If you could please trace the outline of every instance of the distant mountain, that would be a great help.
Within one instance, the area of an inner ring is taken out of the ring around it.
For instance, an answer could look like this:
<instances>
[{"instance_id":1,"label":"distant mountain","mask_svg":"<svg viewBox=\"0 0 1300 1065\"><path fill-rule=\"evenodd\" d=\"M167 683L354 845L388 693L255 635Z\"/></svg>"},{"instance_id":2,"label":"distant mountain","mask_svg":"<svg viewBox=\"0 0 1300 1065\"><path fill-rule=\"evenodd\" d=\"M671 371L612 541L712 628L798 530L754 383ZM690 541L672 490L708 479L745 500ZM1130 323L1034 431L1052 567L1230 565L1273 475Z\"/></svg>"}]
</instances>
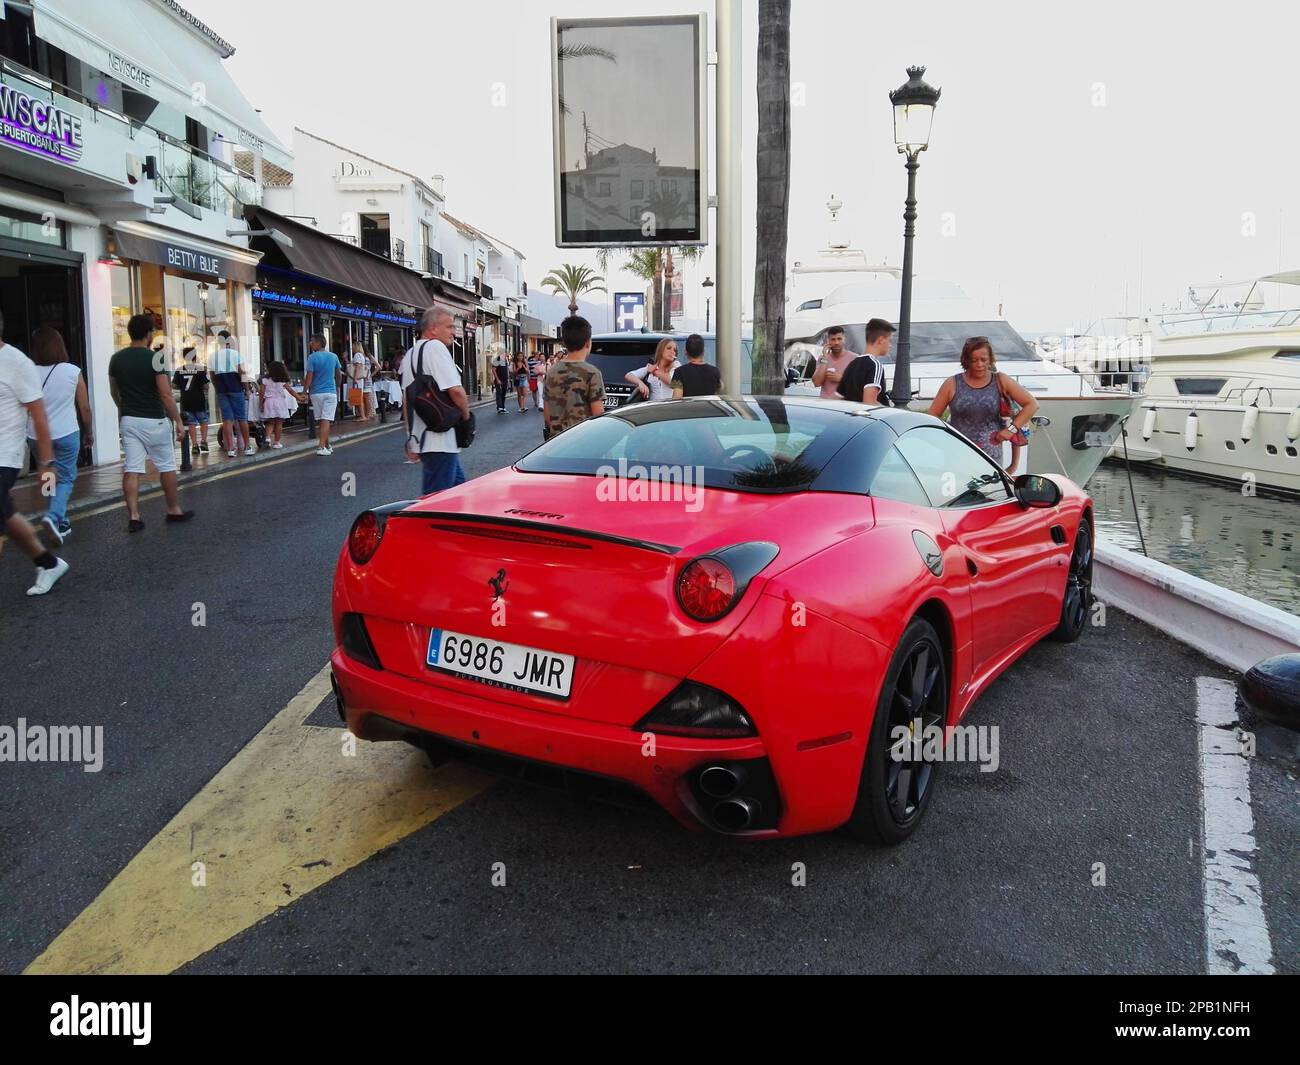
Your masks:
<instances>
[{"instance_id":1,"label":"distant mountain","mask_svg":"<svg viewBox=\"0 0 1300 1065\"><path fill-rule=\"evenodd\" d=\"M569 313L567 299L530 286L528 297L529 314L553 326L558 326ZM578 300L578 313L592 324L593 330L599 332L607 331L611 327L612 315L611 307L607 304Z\"/></svg>"}]
</instances>

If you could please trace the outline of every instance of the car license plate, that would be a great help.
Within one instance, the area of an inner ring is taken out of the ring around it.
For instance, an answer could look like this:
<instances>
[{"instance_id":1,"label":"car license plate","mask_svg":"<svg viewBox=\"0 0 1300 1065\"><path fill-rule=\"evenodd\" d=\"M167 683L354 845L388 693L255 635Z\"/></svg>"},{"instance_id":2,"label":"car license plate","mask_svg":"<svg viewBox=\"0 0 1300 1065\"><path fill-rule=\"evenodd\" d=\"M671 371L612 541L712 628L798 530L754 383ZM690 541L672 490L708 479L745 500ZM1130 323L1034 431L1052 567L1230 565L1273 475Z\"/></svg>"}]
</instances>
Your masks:
<instances>
[{"instance_id":1,"label":"car license plate","mask_svg":"<svg viewBox=\"0 0 1300 1065\"><path fill-rule=\"evenodd\" d=\"M575 660L573 656L437 629L430 632L426 664L432 668L468 677L492 685L517 691L534 692L565 699L570 693Z\"/></svg>"}]
</instances>

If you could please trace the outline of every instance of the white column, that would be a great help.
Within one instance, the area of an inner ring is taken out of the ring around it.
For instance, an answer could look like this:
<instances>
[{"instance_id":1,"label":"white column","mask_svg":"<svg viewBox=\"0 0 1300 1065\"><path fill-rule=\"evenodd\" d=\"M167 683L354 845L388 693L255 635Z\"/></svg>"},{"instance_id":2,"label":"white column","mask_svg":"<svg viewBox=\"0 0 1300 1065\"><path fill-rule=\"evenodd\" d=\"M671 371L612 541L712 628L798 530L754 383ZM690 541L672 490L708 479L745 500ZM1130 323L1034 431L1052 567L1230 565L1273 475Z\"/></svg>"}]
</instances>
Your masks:
<instances>
[{"instance_id":1,"label":"white column","mask_svg":"<svg viewBox=\"0 0 1300 1065\"><path fill-rule=\"evenodd\" d=\"M69 249L85 256L83 274L84 299L83 316L85 327L87 359L86 377L92 414L94 438L92 461L97 465L115 462L121 458L117 410L109 389L108 366L114 350L110 267L98 261L104 250L102 230L96 227L69 225L68 230Z\"/></svg>"},{"instance_id":2,"label":"white column","mask_svg":"<svg viewBox=\"0 0 1300 1065\"><path fill-rule=\"evenodd\" d=\"M716 348L719 371L729 391L738 391L742 377L740 373L743 257L742 250L741 158L742 122L742 0L716 0L716 105L717 215Z\"/></svg>"}]
</instances>

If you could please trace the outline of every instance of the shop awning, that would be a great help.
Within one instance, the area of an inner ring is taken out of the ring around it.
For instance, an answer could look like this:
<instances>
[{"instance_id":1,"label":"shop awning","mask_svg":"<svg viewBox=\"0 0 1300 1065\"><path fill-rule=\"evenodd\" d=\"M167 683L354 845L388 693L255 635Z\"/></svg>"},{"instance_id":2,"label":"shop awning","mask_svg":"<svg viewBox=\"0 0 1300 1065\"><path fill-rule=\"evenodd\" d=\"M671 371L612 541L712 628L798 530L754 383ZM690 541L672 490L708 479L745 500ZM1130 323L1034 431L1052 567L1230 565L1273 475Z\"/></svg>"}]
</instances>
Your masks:
<instances>
[{"instance_id":1,"label":"shop awning","mask_svg":"<svg viewBox=\"0 0 1300 1065\"><path fill-rule=\"evenodd\" d=\"M121 258L158 264L171 269L215 280L219 278L255 285L257 280L256 268L260 255L240 248L199 240L188 234L177 233L163 227L137 222L120 222L111 231L114 252Z\"/></svg>"},{"instance_id":2,"label":"shop awning","mask_svg":"<svg viewBox=\"0 0 1300 1065\"><path fill-rule=\"evenodd\" d=\"M268 264L285 266L302 273L360 293L423 310L431 304L432 298L420 275L384 258L332 237L261 207L247 207L246 214L253 229L274 229L291 238L294 246L286 247L266 237L252 237L249 241L264 252Z\"/></svg>"},{"instance_id":3,"label":"shop awning","mask_svg":"<svg viewBox=\"0 0 1300 1065\"><path fill-rule=\"evenodd\" d=\"M139 92L152 97L194 119L229 141L259 152L278 166L292 169L292 157L234 83L221 61L234 50L197 22L153 3L127 0L32 0L36 35Z\"/></svg>"}]
</instances>

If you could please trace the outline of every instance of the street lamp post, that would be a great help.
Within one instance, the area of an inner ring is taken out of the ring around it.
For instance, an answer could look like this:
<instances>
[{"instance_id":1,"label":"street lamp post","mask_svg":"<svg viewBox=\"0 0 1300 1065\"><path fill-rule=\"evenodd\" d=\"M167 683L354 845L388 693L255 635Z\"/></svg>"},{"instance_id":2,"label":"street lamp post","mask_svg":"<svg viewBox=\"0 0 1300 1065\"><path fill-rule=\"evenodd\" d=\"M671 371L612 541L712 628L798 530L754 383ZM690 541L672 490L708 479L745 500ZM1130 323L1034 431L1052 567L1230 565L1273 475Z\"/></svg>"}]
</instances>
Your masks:
<instances>
[{"instance_id":1,"label":"street lamp post","mask_svg":"<svg viewBox=\"0 0 1300 1065\"><path fill-rule=\"evenodd\" d=\"M894 113L895 140L898 152L905 155L908 175L908 186L904 215L905 224L901 295L896 355L891 395L896 406L908 406L912 391L910 371L910 332L913 261L913 241L917 216L915 186L920 153L928 148L934 112L941 90L928 85L923 79L925 66L907 67L909 78L904 85L889 94Z\"/></svg>"},{"instance_id":2,"label":"street lamp post","mask_svg":"<svg viewBox=\"0 0 1300 1065\"><path fill-rule=\"evenodd\" d=\"M706 291L706 333L710 331L711 295ZM703 289L708 290L714 288L714 282L712 282L711 277L706 277L705 281L701 284Z\"/></svg>"}]
</instances>

